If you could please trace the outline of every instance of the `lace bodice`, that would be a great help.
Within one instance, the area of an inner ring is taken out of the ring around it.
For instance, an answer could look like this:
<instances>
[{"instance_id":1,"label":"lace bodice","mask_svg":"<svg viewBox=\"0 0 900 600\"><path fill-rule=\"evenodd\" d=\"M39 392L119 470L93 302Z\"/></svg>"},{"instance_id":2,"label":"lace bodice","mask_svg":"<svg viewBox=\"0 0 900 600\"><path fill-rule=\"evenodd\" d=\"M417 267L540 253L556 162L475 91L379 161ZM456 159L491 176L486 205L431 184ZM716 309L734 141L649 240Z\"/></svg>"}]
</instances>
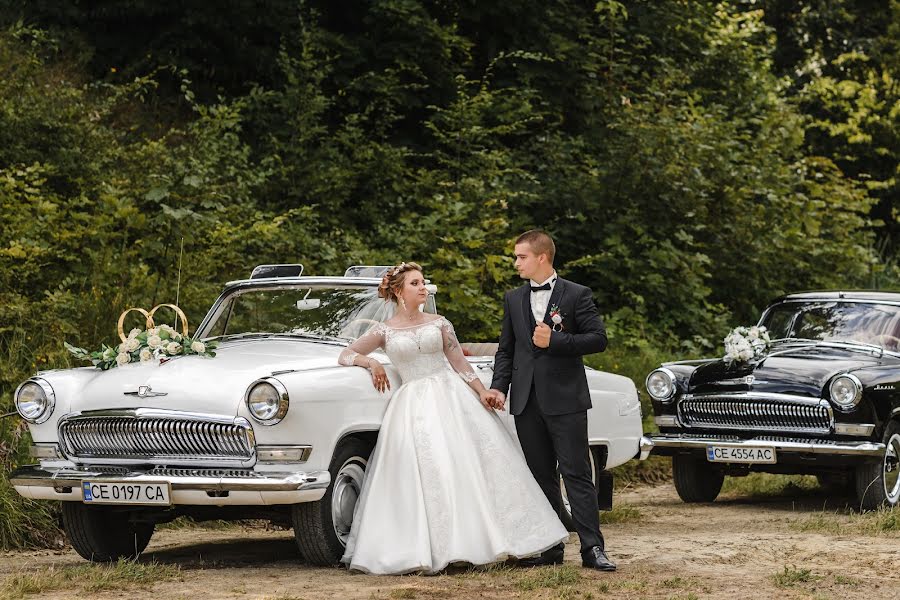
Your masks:
<instances>
[{"instance_id":1,"label":"lace bodice","mask_svg":"<svg viewBox=\"0 0 900 600\"><path fill-rule=\"evenodd\" d=\"M455 334L452 324L442 316L425 323L410 327L393 327L380 322L342 352L339 359L340 364L351 367L355 358L361 354L368 354L378 348L383 348L393 364L398 370L403 383L441 373L449 368L447 363L467 382L473 382L477 377L464 355Z\"/></svg>"}]
</instances>

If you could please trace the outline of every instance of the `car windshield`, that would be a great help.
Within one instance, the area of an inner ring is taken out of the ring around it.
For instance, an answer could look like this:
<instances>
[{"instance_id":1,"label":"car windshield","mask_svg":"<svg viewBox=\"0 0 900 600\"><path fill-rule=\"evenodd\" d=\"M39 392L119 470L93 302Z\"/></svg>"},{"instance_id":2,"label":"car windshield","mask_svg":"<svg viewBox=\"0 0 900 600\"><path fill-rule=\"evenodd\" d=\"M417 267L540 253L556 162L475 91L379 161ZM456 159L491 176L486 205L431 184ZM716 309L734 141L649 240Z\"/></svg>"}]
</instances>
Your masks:
<instances>
[{"instance_id":1,"label":"car windshield","mask_svg":"<svg viewBox=\"0 0 900 600\"><path fill-rule=\"evenodd\" d=\"M884 304L845 302L787 302L776 306L768 311L762 323L769 331L771 339L782 339L786 338L846 342L855 342L878 345L891 350L900 350L900 307Z\"/></svg>"},{"instance_id":2,"label":"car windshield","mask_svg":"<svg viewBox=\"0 0 900 600\"><path fill-rule=\"evenodd\" d=\"M360 337L373 326L392 317L395 304L378 298L376 287L299 286L286 286L253 288L235 291L214 307L212 315L200 335L205 338L238 336L256 334L280 334L353 339ZM433 296L424 307L427 312L434 312Z\"/></svg>"}]
</instances>

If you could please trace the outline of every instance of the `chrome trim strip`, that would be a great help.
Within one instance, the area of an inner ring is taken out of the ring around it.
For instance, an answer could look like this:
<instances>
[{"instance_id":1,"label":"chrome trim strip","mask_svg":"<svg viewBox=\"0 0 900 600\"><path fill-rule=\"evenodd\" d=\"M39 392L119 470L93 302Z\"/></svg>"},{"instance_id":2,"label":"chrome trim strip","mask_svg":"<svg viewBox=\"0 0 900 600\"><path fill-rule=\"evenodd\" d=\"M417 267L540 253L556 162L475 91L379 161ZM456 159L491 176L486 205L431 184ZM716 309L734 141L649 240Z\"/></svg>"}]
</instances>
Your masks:
<instances>
[{"instance_id":1,"label":"chrome trim strip","mask_svg":"<svg viewBox=\"0 0 900 600\"><path fill-rule=\"evenodd\" d=\"M36 465L29 465L13 471L10 475L10 480L13 486L21 486L62 488L66 487L79 488L84 480L98 481L127 479L136 483L147 482L169 482L173 490L191 490L225 492L230 491L292 491L326 489L330 483L330 474L327 470L306 472L268 473L264 475L250 471L237 472L238 476L228 477L229 471L222 470L203 477L203 470L182 469L185 475L177 474L178 470L173 470L169 473L150 471L122 470L124 472L106 472L89 469L43 469ZM196 475L188 474L192 472L200 473Z\"/></svg>"},{"instance_id":2,"label":"chrome trim strip","mask_svg":"<svg viewBox=\"0 0 900 600\"><path fill-rule=\"evenodd\" d=\"M746 439L732 438L724 436L696 436L672 434L659 434L642 439L641 449L642 455L646 447L648 452L660 447L692 449L704 449L710 445L733 447L774 448L779 451L819 454L880 457L884 454L885 444L865 441L855 442L836 442L813 440L806 441L795 439L760 438Z\"/></svg>"}]
</instances>

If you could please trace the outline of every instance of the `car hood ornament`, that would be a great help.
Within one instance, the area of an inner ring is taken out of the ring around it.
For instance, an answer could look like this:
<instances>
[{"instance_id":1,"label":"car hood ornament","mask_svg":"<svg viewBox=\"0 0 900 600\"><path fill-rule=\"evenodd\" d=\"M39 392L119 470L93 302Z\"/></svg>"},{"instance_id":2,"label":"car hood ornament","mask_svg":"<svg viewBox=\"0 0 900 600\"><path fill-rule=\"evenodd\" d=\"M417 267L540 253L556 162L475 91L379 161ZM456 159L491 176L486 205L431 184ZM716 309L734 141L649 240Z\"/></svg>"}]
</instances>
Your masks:
<instances>
[{"instance_id":1,"label":"car hood ornament","mask_svg":"<svg viewBox=\"0 0 900 600\"><path fill-rule=\"evenodd\" d=\"M140 398L164 396L168 394L165 392L153 392L151 386L147 385L140 385L137 391L124 392L125 395L136 396Z\"/></svg>"}]
</instances>

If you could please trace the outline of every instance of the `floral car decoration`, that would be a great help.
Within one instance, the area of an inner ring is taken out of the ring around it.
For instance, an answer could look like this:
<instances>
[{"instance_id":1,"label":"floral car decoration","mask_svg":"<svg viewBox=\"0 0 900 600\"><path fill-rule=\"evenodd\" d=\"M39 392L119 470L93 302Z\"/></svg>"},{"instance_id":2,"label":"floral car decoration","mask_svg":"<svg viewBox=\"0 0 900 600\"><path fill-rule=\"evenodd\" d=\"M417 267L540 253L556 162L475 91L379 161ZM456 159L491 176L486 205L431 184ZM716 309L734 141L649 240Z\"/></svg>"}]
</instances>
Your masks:
<instances>
[{"instance_id":1,"label":"floral car decoration","mask_svg":"<svg viewBox=\"0 0 900 600\"><path fill-rule=\"evenodd\" d=\"M753 360L762 358L771 346L771 341L767 329L763 326L754 326L750 327L736 327L729 335L724 338L725 354L723 358L726 363L731 364Z\"/></svg>"},{"instance_id":2,"label":"floral car decoration","mask_svg":"<svg viewBox=\"0 0 900 600\"><path fill-rule=\"evenodd\" d=\"M753 472L816 475L824 488L855 492L858 506L864 509L900 505L900 293L865 291L824 291L793 294L776 299L764 311L756 328L738 328L727 337L725 357L664 363L645 378L659 432L647 436L642 442L642 452L672 456L673 480L680 497L686 502L711 502L719 495L725 475L740 476Z\"/></svg>"},{"instance_id":3,"label":"floral car decoration","mask_svg":"<svg viewBox=\"0 0 900 600\"><path fill-rule=\"evenodd\" d=\"M131 308L121 314L118 321L118 331L121 342L116 348L102 344L100 349L92 352L64 342L65 348L78 359L89 361L99 369L104 370L134 362L145 362L192 354L214 357L217 341L205 341L187 336L188 329L186 317L180 308L171 304L161 304L148 312L138 308ZM182 334L168 324L155 325L153 318L155 311L162 307L170 307L180 316L183 327ZM133 328L126 337L123 330L124 318L130 311L138 311L146 317L146 329Z\"/></svg>"},{"instance_id":4,"label":"floral car decoration","mask_svg":"<svg viewBox=\"0 0 900 600\"><path fill-rule=\"evenodd\" d=\"M397 371L383 352L375 351L369 357L383 364L392 384L389 392L378 392L365 368L339 366L338 357L348 344L393 315L393 305L378 297L378 286L387 267L353 266L342 276L303 276L300 265L265 265L255 268L249 279L229 282L191 338L169 326L152 324L126 334L120 326L120 345L95 352L74 350L98 366L39 372L21 384L15 392L15 407L30 429L34 462L10 473L11 483L20 494L31 499L61 501L63 524L74 549L87 560L104 561L141 554L158 525L184 515L196 519L265 519L292 529L303 559L317 565L334 565L343 554L370 453L377 440L384 410L401 383ZM641 435L640 405L634 384L626 377L585 368L593 406L588 412L590 457L595 483L611 495L611 469L637 456ZM476 374L489 385L496 344L464 344ZM430 296L423 310L436 313L435 287L429 283ZM504 411L497 414L514 437L514 418ZM560 516L571 525L568 510Z\"/></svg>"}]
</instances>

